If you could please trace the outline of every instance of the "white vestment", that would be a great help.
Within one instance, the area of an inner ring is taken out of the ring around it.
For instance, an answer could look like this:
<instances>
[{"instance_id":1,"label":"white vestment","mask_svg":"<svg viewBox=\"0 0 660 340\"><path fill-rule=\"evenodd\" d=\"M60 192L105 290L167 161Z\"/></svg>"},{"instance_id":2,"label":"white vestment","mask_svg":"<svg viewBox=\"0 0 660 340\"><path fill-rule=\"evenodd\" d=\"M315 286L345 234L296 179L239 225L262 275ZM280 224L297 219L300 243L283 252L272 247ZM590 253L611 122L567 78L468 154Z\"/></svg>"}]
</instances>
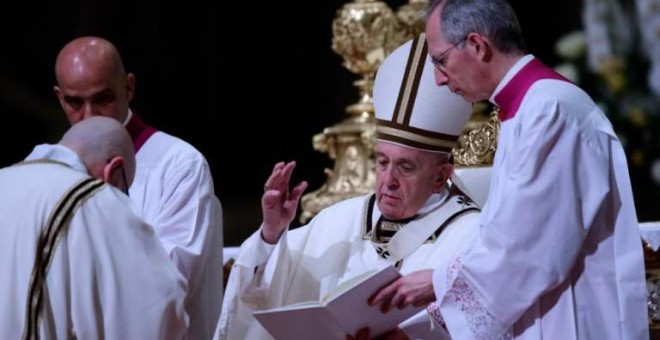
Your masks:
<instances>
[{"instance_id":1,"label":"white vestment","mask_svg":"<svg viewBox=\"0 0 660 340\"><path fill-rule=\"evenodd\" d=\"M179 269L189 281L189 295L186 300L186 310L190 318L189 338L195 340L205 340L211 338L220 313L223 293L222 281L223 261L222 256L223 238L222 208L214 192L213 181L208 163L202 154L185 141L165 133L159 131L154 133L141 145L136 145L136 175L129 192L139 216L153 226L162 244ZM132 119L136 119L131 112L127 128L132 132ZM130 133L136 143L135 135Z\"/></svg>"},{"instance_id":2,"label":"white vestment","mask_svg":"<svg viewBox=\"0 0 660 340\"><path fill-rule=\"evenodd\" d=\"M41 307L41 317L37 323L41 339L181 339L187 331L187 317L184 311L184 302L187 288L185 279L171 262L150 226L141 220L131 209L129 199L116 188L102 184L68 214L52 251L52 259L47 269ZM47 228L49 217L57 203L66 199L62 195L73 185L89 177L86 168L75 153L60 145L41 145L36 147L27 159L34 163L14 165L0 170L0 214L2 221L0 225L0 286L3 292L0 298L0 336L4 339L21 339L26 322L26 308L36 254L47 248L37 246L41 235Z\"/></svg>"},{"instance_id":3,"label":"white vestment","mask_svg":"<svg viewBox=\"0 0 660 340\"><path fill-rule=\"evenodd\" d=\"M503 116L488 200L484 208L479 236L473 245L454 260L434 271L434 281L440 314L454 339L495 339L499 338L532 339L649 339L643 255L624 150L603 113L584 91L558 76L531 56L526 56L517 63L500 83L491 100L502 108Z\"/></svg>"},{"instance_id":4,"label":"white vestment","mask_svg":"<svg viewBox=\"0 0 660 340\"><path fill-rule=\"evenodd\" d=\"M252 316L253 310L266 309L298 302L320 299L344 281L370 270L392 264L402 257L400 272L404 275L414 271L434 268L473 239L476 234L479 214L471 201L465 201L464 196L450 196L446 191L431 197L416 219L408 223L394 235L388 244L389 258L379 256L375 243L371 241L371 221L377 221L381 216L376 203L370 212L368 202L371 196L366 196L349 199L325 209L312 219L309 224L284 233L276 246L267 244L263 241L259 230L249 237L242 245L233 267L226 289L222 313L215 338L230 339L269 339L269 335ZM445 332L438 328L433 331L425 310L399 326L412 338L439 337ZM431 230L431 234L441 231L431 242L421 232L419 244L413 241L415 231Z\"/></svg>"}]
</instances>

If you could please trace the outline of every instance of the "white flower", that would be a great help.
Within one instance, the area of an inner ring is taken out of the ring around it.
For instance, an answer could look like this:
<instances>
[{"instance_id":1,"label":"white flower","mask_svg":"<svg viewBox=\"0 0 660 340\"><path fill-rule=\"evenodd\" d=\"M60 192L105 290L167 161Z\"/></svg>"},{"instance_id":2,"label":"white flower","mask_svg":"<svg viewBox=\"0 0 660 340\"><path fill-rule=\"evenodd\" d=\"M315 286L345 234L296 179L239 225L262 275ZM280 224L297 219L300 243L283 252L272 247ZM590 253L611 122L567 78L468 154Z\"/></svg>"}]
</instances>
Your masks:
<instances>
[{"instance_id":1,"label":"white flower","mask_svg":"<svg viewBox=\"0 0 660 340\"><path fill-rule=\"evenodd\" d=\"M579 73L577 68L574 64L566 62L561 64L560 64L555 67L554 70L568 79L574 83L579 84L580 80Z\"/></svg>"},{"instance_id":2,"label":"white flower","mask_svg":"<svg viewBox=\"0 0 660 340\"><path fill-rule=\"evenodd\" d=\"M573 60L578 58L584 55L586 50L586 39L584 31L574 31L563 36L556 42L555 47L555 51L559 56L569 60Z\"/></svg>"}]
</instances>

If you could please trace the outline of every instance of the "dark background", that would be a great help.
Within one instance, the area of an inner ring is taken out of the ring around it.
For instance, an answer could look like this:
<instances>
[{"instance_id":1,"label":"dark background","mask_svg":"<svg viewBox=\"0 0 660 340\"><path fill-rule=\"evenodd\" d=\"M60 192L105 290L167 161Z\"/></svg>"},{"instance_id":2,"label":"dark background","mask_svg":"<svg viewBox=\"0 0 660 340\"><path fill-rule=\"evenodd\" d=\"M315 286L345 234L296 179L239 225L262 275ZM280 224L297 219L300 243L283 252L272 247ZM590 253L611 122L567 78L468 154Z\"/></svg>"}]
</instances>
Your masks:
<instances>
[{"instance_id":1,"label":"dark background","mask_svg":"<svg viewBox=\"0 0 660 340\"><path fill-rule=\"evenodd\" d=\"M100 35L114 42L122 54L127 70L136 74L136 94L132 107L147 123L187 141L198 148L208 159L214 177L216 192L223 204L225 215L225 245L238 245L260 222L260 198L264 181L277 160L298 160L294 181L309 180L311 192L321 186L326 179L322 169L333 166L328 156L312 150L312 136L346 117L343 108L359 99L352 83L358 77L342 67L342 58L331 50L331 24L336 12L346 1L326 1L304 2L263 1L213 2L169 1L169 5L140 2L110 2L68 1L38 5L13 3L15 10L0 13L0 111L4 117L0 132L2 140L1 167L25 158L35 144L56 141L68 125L52 90L55 81L53 66L58 50L69 40L81 35ZM580 27L580 0L537 1L511 1L519 15L529 50L552 66L559 61L553 50L557 37ZM407 1L385 1L394 10Z\"/></svg>"}]
</instances>

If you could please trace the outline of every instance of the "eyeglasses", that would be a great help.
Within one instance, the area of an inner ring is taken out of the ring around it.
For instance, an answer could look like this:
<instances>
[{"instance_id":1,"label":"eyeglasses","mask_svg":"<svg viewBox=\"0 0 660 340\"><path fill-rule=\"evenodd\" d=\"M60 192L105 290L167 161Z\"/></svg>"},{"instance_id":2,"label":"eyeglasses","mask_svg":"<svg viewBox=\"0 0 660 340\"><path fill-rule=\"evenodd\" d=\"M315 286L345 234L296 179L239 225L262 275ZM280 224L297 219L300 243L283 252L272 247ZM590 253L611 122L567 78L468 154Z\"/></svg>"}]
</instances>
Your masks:
<instances>
[{"instance_id":1,"label":"eyeglasses","mask_svg":"<svg viewBox=\"0 0 660 340\"><path fill-rule=\"evenodd\" d=\"M446 72L446 65L448 57L453 49L467 40L467 37L465 37L441 53L438 57L430 56L431 60L431 61L435 67L439 70L443 72Z\"/></svg>"}]
</instances>

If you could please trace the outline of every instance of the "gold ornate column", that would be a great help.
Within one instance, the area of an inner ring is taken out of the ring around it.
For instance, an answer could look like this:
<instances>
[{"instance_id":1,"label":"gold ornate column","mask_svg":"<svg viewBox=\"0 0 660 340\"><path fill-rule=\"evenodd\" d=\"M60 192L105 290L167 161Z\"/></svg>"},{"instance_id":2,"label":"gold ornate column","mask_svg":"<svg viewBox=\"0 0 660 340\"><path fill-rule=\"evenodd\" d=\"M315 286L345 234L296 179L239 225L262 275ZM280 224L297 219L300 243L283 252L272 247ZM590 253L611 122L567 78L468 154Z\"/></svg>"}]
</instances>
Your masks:
<instances>
[{"instance_id":1,"label":"gold ornate column","mask_svg":"<svg viewBox=\"0 0 660 340\"><path fill-rule=\"evenodd\" d=\"M478 102L474 105L472 115L452 152L455 167L467 167L492 166L498 141L500 124L499 117L499 108L490 105L484 102Z\"/></svg>"},{"instance_id":2,"label":"gold ornate column","mask_svg":"<svg viewBox=\"0 0 660 340\"><path fill-rule=\"evenodd\" d=\"M409 0L410 3L400 6L396 13L396 16L401 26L402 43L415 37L425 31L425 16L426 9L429 4L427 0Z\"/></svg>"},{"instance_id":3,"label":"gold ornate column","mask_svg":"<svg viewBox=\"0 0 660 340\"><path fill-rule=\"evenodd\" d=\"M424 29L420 22L427 0L411 0L410 4L402 6L396 15L384 2L373 0L356 0L346 4L338 10L332 25L332 50L344 58L343 66L353 73L360 75L361 79L354 82L359 92L359 101L346 107L348 118L314 136L313 141L314 149L328 154L335 163L333 169L325 169L328 179L320 188L303 196L301 203L302 210L300 221L304 223L324 208L340 200L372 192L375 184L375 159L374 155L375 137L375 126L372 93L374 79L377 69L388 54L401 44Z\"/></svg>"}]
</instances>

